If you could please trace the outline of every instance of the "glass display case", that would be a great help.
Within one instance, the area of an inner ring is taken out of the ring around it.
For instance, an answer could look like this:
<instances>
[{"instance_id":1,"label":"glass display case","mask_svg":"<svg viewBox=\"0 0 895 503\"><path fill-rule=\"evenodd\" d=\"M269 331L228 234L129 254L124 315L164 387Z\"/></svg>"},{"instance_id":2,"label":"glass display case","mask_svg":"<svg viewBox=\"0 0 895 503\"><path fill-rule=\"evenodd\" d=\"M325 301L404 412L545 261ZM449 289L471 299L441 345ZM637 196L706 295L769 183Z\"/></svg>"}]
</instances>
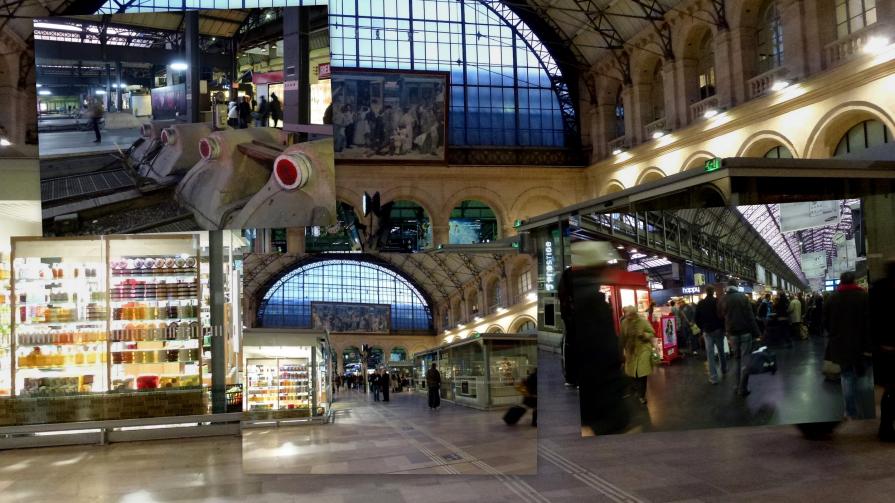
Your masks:
<instances>
[{"instance_id":1,"label":"glass display case","mask_svg":"<svg viewBox=\"0 0 895 503\"><path fill-rule=\"evenodd\" d=\"M247 329L244 335L243 348L246 383L244 394L244 411L258 413L271 412L275 418L322 416L330 410L330 394L328 388L328 359L329 344L325 332L301 330Z\"/></svg>"},{"instance_id":2,"label":"glass display case","mask_svg":"<svg viewBox=\"0 0 895 503\"><path fill-rule=\"evenodd\" d=\"M108 323L105 258L106 252L102 241L90 239L72 239L58 240L50 247L45 240L34 238L13 238L12 303L12 323L14 362L14 393L20 396L51 396L104 391L108 389L107 358Z\"/></svg>"},{"instance_id":3,"label":"glass display case","mask_svg":"<svg viewBox=\"0 0 895 503\"><path fill-rule=\"evenodd\" d=\"M195 387L201 386L201 352L200 347L198 253L197 238L191 235L173 236L112 237L108 239L110 275L111 345L111 389L116 391Z\"/></svg>"},{"instance_id":4,"label":"glass display case","mask_svg":"<svg viewBox=\"0 0 895 503\"><path fill-rule=\"evenodd\" d=\"M11 353L12 342L11 319L11 265L7 251L0 250L0 397L11 395L12 365Z\"/></svg>"}]
</instances>

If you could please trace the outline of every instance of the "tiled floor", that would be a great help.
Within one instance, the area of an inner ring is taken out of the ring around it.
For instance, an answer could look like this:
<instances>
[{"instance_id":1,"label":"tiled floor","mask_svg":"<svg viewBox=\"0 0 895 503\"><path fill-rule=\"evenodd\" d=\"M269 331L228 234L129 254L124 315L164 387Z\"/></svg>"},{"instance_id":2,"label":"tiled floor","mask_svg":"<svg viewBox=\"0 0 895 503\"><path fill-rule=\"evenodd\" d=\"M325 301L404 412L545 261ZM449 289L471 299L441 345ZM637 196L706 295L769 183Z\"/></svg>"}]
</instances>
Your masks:
<instances>
[{"instance_id":1,"label":"tiled floor","mask_svg":"<svg viewBox=\"0 0 895 503\"><path fill-rule=\"evenodd\" d=\"M390 402L372 402L371 397L356 391L342 391L334 406L335 415L332 424L292 426L247 430L243 436L243 467L246 473L261 474L517 474L533 474L537 472L537 430L524 422L509 428L501 419L502 411L481 411L444 402L436 412L428 409L425 395L410 392L392 393Z\"/></svg>"},{"instance_id":2,"label":"tiled floor","mask_svg":"<svg viewBox=\"0 0 895 503\"><path fill-rule=\"evenodd\" d=\"M234 436L171 442L162 441L90 447L72 447L0 452L0 501L38 502L150 501L214 501L342 503L562 502L852 502L891 502L895 487L895 445L881 444L875 438L876 421L848 423L829 441L807 441L791 426L717 429L581 438L576 393L563 386L557 357L542 353L539 359L540 399L538 476L501 475L327 475L246 475L241 467L242 441Z\"/></svg>"}]
</instances>

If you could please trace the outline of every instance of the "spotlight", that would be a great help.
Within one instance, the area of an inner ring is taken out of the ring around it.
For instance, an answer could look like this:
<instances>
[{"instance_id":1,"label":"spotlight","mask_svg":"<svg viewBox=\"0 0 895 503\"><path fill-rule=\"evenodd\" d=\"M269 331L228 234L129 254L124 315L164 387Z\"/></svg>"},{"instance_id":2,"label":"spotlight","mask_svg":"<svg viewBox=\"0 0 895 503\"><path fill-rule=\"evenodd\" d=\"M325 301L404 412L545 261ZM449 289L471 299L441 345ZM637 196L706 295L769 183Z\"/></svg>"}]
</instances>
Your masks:
<instances>
[{"instance_id":1,"label":"spotlight","mask_svg":"<svg viewBox=\"0 0 895 503\"><path fill-rule=\"evenodd\" d=\"M710 108L705 111L703 117L707 119L717 116L720 112L720 110L716 108Z\"/></svg>"},{"instance_id":2,"label":"spotlight","mask_svg":"<svg viewBox=\"0 0 895 503\"><path fill-rule=\"evenodd\" d=\"M6 138L0 138L0 147L6 147L12 145L12 143Z\"/></svg>"},{"instance_id":3,"label":"spotlight","mask_svg":"<svg viewBox=\"0 0 895 503\"><path fill-rule=\"evenodd\" d=\"M862 48L863 52L870 54L876 54L881 52L889 46L890 42L889 38L880 36L874 36L869 38Z\"/></svg>"},{"instance_id":4,"label":"spotlight","mask_svg":"<svg viewBox=\"0 0 895 503\"><path fill-rule=\"evenodd\" d=\"M38 91L38 94L42 96L47 96L52 94L50 90L43 90Z\"/></svg>"},{"instance_id":5,"label":"spotlight","mask_svg":"<svg viewBox=\"0 0 895 503\"><path fill-rule=\"evenodd\" d=\"M97 89L95 92L96 95L105 95L106 93L106 91L102 89Z\"/></svg>"},{"instance_id":6,"label":"spotlight","mask_svg":"<svg viewBox=\"0 0 895 503\"><path fill-rule=\"evenodd\" d=\"M612 150L612 155L619 155L627 150L623 147L617 147Z\"/></svg>"},{"instance_id":7,"label":"spotlight","mask_svg":"<svg viewBox=\"0 0 895 503\"><path fill-rule=\"evenodd\" d=\"M654 139L659 139L665 136L668 133L664 130L658 130L653 132L651 136L653 140Z\"/></svg>"},{"instance_id":8,"label":"spotlight","mask_svg":"<svg viewBox=\"0 0 895 503\"><path fill-rule=\"evenodd\" d=\"M532 301L536 301L538 297L536 292L529 292L526 296L527 300Z\"/></svg>"},{"instance_id":9,"label":"spotlight","mask_svg":"<svg viewBox=\"0 0 895 503\"><path fill-rule=\"evenodd\" d=\"M184 71L188 69L188 65L184 62L174 62L169 65L172 70L179 71Z\"/></svg>"}]
</instances>

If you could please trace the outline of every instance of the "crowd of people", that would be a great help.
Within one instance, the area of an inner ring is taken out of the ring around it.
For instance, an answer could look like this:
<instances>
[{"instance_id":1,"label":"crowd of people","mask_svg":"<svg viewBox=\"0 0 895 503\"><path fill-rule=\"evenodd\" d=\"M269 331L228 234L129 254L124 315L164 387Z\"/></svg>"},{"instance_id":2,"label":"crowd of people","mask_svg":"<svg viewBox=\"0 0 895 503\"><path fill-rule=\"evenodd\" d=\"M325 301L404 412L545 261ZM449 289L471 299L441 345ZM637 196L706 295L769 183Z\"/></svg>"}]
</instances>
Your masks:
<instances>
[{"instance_id":1,"label":"crowd of people","mask_svg":"<svg viewBox=\"0 0 895 503\"><path fill-rule=\"evenodd\" d=\"M361 106L356 110L349 104L334 104L331 109L332 123L334 127L334 151L339 152L353 148L362 149L367 157L379 155L401 156L413 153L429 156L438 154L438 149L443 146L443 122L436 114L434 107L429 104L419 104L398 109L390 105L380 106Z\"/></svg>"},{"instance_id":2,"label":"crowd of people","mask_svg":"<svg viewBox=\"0 0 895 503\"><path fill-rule=\"evenodd\" d=\"M246 129L254 122L254 127L277 127L283 116L282 106L276 93L272 93L269 102L263 94L258 102L254 96L246 95L236 101L230 101L228 105L227 125L235 129Z\"/></svg>"},{"instance_id":3,"label":"crowd of people","mask_svg":"<svg viewBox=\"0 0 895 503\"><path fill-rule=\"evenodd\" d=\"M378 401L381 394L387 402L389 392L401 392L410 386L410 381L407 377L389 373L387 369L383 368L379 368L368 376L367 382L371 391L374 395L374 401ZM338 392L344 390L364 390L365 384L363 375L346 373L341 375L335 375L332 382L334 392Z\"/></svg>"}]
</instances>

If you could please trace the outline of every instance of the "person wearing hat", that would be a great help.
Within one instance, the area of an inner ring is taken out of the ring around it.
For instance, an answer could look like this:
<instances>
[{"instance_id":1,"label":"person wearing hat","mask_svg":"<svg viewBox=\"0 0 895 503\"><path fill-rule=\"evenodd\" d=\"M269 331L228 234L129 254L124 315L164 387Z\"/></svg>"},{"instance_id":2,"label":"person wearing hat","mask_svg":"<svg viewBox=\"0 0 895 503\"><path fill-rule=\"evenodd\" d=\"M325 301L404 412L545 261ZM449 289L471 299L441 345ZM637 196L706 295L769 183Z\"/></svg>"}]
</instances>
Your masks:
<instances>
[{"instance_id":1,"label":"person wearing hat","mask_svg":"<svg viewBox=\"0 0 895 503\"><path fill-rule=\"evenodd\" d=\"M736 392L740 397L744 397L751 393L748 388L749 368L751 356L753 338L759 338L760 332L751 305L746 295L739 291L736 284L730 284L727 288L726 294L718 301L718 314L724 321L725 330L728 337L736 366L737 383Z\"/></svg>"},{"instance_id":2,"label":"person wearing hat","mask_svg":"<svg viewBox=\"0 0 895 503\"><path fill-rule=\"evenodd\" d=\"M652 353L656 335L651 325L645 318L641 317L634 306L626 306L622 309L624 314L621 324L621 343L625 360L625 373L634 380L640 402L646 404L647 377L652 373Z\"/></svg>"}]
</instances>

